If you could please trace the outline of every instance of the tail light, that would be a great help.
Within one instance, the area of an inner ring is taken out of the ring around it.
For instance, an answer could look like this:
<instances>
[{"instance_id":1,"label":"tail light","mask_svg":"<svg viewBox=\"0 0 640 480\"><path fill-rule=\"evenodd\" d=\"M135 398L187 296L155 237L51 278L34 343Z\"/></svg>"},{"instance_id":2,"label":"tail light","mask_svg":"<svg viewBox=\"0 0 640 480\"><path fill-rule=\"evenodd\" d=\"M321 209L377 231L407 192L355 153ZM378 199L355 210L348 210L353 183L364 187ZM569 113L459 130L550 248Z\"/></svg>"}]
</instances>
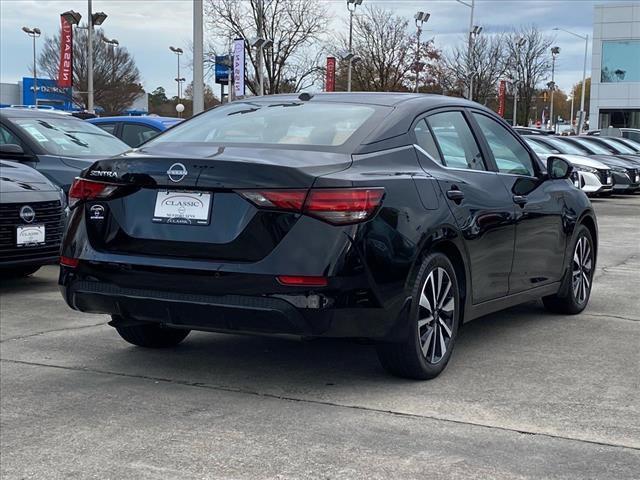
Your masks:
<instances>
[{"instance_id":1,"label":"tail light","mask_svg":"<svg viewBox=\"0 0 640 480\"><path fill-rule=\"evenodd\" d=\"M282 275L277 277L278 282L283 285L288 286L324 287L328 285L328 278L321 276L292 276Z\"/></svg>"},{"instance_id":2,"label":"tail light","mask_svg":"<svg viewBox=\"0 0 640 480\"><path fill-rule=\"evenodd\" d=\"M381 204L384 193L384 188L375 187L371 188L344 188L299 190L245 190L237 192L258 207L263 208L303 213L315 217L332 224L339 225L344 225L362 222L370 218Z\"/></svg>"},{"instance_id":3,"label":"tail light","mask_svg":"<svg viewBox=\"0 0 640 480\"><path fill-rule=\"evenodd\" d=\"M79 259L69 257L61 256L59 260L60 265L63 266L72 268L76 268L77 267L79 263Z\"/></svg>"},{"instance_id":4,"label":"tail light","mask_svg":"<svg viewBox=\"0 0 640 480\"><path fill-rule=\"evenodd\" d=\"M72 207L79 201L84 200L89 200L101 198L106 198L114 192L119 187L116 185L93 181L81 178L76 178L73 183L69 191L69 206Z\"/></svg>"}]
</instances>

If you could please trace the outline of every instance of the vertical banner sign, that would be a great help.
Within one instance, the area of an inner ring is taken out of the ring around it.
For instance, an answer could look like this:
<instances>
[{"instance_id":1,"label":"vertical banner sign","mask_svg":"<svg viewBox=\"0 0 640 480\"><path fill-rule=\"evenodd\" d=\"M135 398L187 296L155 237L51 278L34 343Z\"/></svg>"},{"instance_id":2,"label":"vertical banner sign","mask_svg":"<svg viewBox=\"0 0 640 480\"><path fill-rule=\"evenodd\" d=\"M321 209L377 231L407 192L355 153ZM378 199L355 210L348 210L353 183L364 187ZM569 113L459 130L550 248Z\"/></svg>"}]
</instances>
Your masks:
<instances>
[{"instance_id":1,"label":"vertical banner sign","mask_svg":"<svg viewBox=\"0 0 640 480\"><path fill-rule=\"evenodd\" d=\"M235 98L245 96L245 41L242 37L234 40L233 57L234 92Z\"/></svg>"},{"instance_id":2,"label":"vertical banner sign","mask_svg":"<svg viewBox=\"0 0 640 480\"><path fill-rule=\"evenodd\" d=\"M58 78L57 85L62 88L72 87L73 75L73 26L61 16L61 25L60 58Z\"/></svg>"},{"instance_id":3,"label":"vertical banner sign","mask_svg":"<svg viewBox=\"0 0 640 480\"><path fill-rule=\"evenodd\" d=\"M326 69L325 92L335 92L335 84L336 62L336 57L327 57Z\"/></svg>"},{"instance_id":4,"label":"vertical banner sign","mask_svg":"<svg viewBox=\"0 0 640 480\"><path fill-rule=\"evenodd\" d=\"M500 80L498 93L499 105L498 110L498 114L502 117L504 117L505 112L506 82L505 80Z\"/></svg>"}]
</instances>

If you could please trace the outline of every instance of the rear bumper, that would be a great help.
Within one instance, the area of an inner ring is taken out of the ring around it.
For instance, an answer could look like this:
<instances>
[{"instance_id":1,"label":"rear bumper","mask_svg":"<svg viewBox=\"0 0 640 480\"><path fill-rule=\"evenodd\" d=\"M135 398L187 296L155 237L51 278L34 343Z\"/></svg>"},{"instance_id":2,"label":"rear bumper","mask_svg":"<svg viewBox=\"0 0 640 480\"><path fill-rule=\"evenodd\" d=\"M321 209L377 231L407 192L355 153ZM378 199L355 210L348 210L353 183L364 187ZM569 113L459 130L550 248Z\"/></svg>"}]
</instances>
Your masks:
<instances>
[{"instance_id":1,"label":"rear bumper","mask_svg":"<svg viewBox=\"0 0 640 480\"><path fill-rule=\"evenodd\" d=\"M62 267L60 277L61 292L70 308L89 313L112 314L124 316L128 321L157 323L169 327L218 332L242 332L276 334L287 334L317 337L362 337L389 340L397 339L401 333L403 313L408 309L409 299L405 308L374 306L354 307L346 304L349 300L337 290L326 290L307 291L294 287L291 293L274 292L266 294L240 294L228 293L220 294L180 292L147 288L124 287L107 281L98 281L94 275L84 275L66 267ZM175 276L173 285L189 284L192 279ZM254 283L264 289L264 279L256 278ZM229 285L238 284L235 280L227 281Z\"/></svg>"},{"instance_id":2,"label":"rear bumper","mask_svg":"<svg viewBox=\"0 0 640 480\"><path fill-rule=\"evenodd\" d=\"M23 259L4 260L0 259L0 269L20 267L36 266L40 266L54 264L58 263L59 259L59 255L53 256L49 255L40 257Z\"/></svg>"}]
</instances>

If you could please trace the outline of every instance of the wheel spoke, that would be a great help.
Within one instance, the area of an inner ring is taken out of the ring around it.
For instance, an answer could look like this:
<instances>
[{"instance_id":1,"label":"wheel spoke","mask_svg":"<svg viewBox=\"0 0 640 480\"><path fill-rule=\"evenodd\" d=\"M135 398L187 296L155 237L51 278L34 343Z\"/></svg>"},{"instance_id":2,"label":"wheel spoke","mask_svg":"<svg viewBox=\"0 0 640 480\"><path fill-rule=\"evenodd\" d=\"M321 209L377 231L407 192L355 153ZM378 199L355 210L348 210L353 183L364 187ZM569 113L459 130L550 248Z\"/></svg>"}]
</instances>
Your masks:
<instances>
[{"instance_id":1,"label":"wheel spoke","mask_svg":"<svg viewBox=\"0 0 640 480\"><path fill-rule=\"evenodd\" d=\"M452 296L445 304L441 306L441 310L447 313L452 313L455 305L454 297Z\"/></svg>"},{"instance_id":2,"label":"wheel spoke","mask_svg":"<svg viewBox=\"0 0 640 480\"><path fill-rule=\"evenodd\" d=\"M439 327L438 332L440 344L441 357L444 357L445 353L446 353L447 349L444 338L442 333L442 329L440 328Z\"/></svg>"},{"instance_id":3,"label":"wheel spoke","mask_svg":"<svg viewBox=\"0 0 640 480\"><path fill-rule=\"evenodd\" d=\"M451 281L448 281L446 286L441 294L439 299L438 308L442 308L443 307L442 303L443 304L447 297L451 288Z\"/></svg>"},{"instance_id":4,"label":"wheel spoke","mask_svg":"<svg viewBox=\"0 0 640 480\"><path fill-rule=\"evenodd\" d=\"M433 312L433 308L428 298L425 294L423 291L419 302L419 305L427 309L431 313Z\"/></svg>"},{"instance_id":5,"label":"wheel spoke","mask_svg":"<svg viewBox=\"0 0 640 480\"><path fill-rule=\"evenodd\" d=\"M438 333L439 328L437 322L434 326L434 332L432 336L431 337L431 363L435 363L435 352Z\"/></svg>"},{"instance_id":6,"label":"wheel spoke","mask_svg":"<svg viewBox=\"0 0 640 480\"><path fill-rule=\"evenodd\" d=\"M430 314L428 317L418 320L418 328L421 328L426 325L430 324L433 320L433 316Z\"/></svg>"},{"instance_id":7,"label":"wheel spoke","mask_svg":"<svg viewBox=\"0 0 640 480\"><path fill-rule=\"evenodd\" d=\"M434 329L432 328L425 334L426 336L427 337L423 339L421 336L421 349L423 353L423 354L426 358L428 356L428 352L432 337L433 337Z\"/></svg>"},{"instance_id":8,"label":"wheel spoke","mask_svg":"<svg viewBox=\"0 0 640 480\"><path fill-rule=\"evenodd\" d=\"M448 325L446 323L441 317L439 320L440 324L447 334L450 339L452 335L452 332Z\"/></svg>"}]
</instances>

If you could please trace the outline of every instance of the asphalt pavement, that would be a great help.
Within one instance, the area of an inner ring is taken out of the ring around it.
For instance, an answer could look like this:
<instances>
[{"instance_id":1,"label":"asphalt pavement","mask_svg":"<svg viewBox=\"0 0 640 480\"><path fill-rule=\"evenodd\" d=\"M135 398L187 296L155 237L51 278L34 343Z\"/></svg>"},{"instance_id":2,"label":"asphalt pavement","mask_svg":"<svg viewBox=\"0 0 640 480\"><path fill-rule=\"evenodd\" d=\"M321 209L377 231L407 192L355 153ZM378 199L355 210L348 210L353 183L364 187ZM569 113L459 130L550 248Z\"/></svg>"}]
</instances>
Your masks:
<instances>
[{"instance_id":1,"label":"asphalt pavement","mask_svg":"<svg viewBox=\"0 0 640 480\"><path fill-rule=\"evenodd\" d=\"M352 341L323 340L301 341L282 338L192 333L182 345L170 350L150 351L125 344L107 324L108 317L71 311L64 303L57 288L57 267L46 267L28 279L0 283L0 475L2 479L112 479L307 478L311 479L400 478L432 479L521 478L640 479L640 195L593 200L599 221L600 247L597 272L589 308L577 317L548 314L537 301L476 320L463 328L450 365L440 377L427 383L392 378L379 367L373 346Z\"/></svg>"}]
</instances>

